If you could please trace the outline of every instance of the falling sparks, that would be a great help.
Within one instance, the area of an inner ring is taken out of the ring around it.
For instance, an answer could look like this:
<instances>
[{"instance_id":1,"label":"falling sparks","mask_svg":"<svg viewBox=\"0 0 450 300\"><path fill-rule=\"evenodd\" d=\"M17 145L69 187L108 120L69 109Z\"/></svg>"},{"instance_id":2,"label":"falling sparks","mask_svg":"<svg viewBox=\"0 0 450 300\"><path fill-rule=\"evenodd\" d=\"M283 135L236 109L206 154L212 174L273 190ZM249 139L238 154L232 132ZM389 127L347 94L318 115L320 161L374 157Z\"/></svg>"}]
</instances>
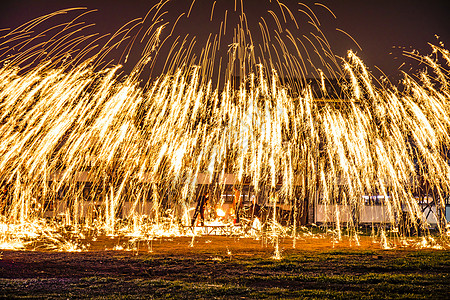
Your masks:
<instances>
[{"instance_id":1,"label":"falling sparks","mask_svg":"<svg viewBox=\"0 0 450 300\"><path fill-rule=\"evenodd\" d=\"M313 11L303 5L299 11L310 18L316 33L303 41L312 44L323 66L313 69L319 76L320 96L314 95L304 76L308 71L305 62L311 62L309 53L300 54L305 44L282 25L292 22L298 30L297 20L287 6L280 2L281 19L272 10L258 23L264 45L255 45L241 3L240 23L233 29L231 22L232 9L225 11L225 18L217 34L207 41L199 58L190 55L194 42L187 47L187 38L168 55L164 73L142 85L139 76L146 65L153 65L164 38L164 26L161 16L164 3L153 7L153 23L145 33L146 45L142 58L127 77L119 76L120 65L100 67L104 56L127 39L135 25L132 21L119 41L86 58L91 48L77 49L77 38L64 52L57 46L67 38L65 29L41 48L10 55L14 44L27 43L26 31L12 31L3 36L0 73L0 182L5 191L1 201L0 248L22 248L25 240L46 236L65 251L80 251L80 246L62 238L56 239L56 228L70 225L77 234L87 230L145 238L187 235L180 223L190 223L191 204L195 203L199 185L208 185L218 193L226 187L217 178L235 174L232 184L241 185L249 177L253 190L263 198L270 194L272 209L271 220L252 219L251 236L262 233L264 221L270 224L275 250L274 258L281 259L278 239L283 230L276 218L281 204L299 211L306 201L317 202L326 216L324 223L335 223L339 242L343 223L354 228L371 198L377 196L388 217L378 222L398 228L400 218L406 218L412 226L425 230L429 224L419 204L429 197L433 197L435 221L442 233L449 236L442 213L450 188L450 168L447 154L450 144L450 92L448 82L449 71L435 59L410 53L411 57L422 59L429 67L429 73L420 73L417 80L406 74L400 86L379 85L355 53L349 51L347 59L341 61L329 50L318 20ZM333 77L338 79L343 92L340 99L329 99L326 82ZM235 32L224 57L213 57L223 42L227 28ZM449 51L432 45L435 56L450 62ZM383 247L389 247L384 229L380 234ZM193 0L186 17L191 17L196 8ZM227 215L220 207L215 213L222 219ZM217 82L211 76L218 70L222 79ZM212 199L211 207L221 206L220 199ZM438 246L425 238L420 244ZM274 31L267 24L269 19L274 21ZM190 246L194 246L196 232L193 232ZM212 21L215 7L214 0L210 16Z\"/></svg>"}]
</instances>

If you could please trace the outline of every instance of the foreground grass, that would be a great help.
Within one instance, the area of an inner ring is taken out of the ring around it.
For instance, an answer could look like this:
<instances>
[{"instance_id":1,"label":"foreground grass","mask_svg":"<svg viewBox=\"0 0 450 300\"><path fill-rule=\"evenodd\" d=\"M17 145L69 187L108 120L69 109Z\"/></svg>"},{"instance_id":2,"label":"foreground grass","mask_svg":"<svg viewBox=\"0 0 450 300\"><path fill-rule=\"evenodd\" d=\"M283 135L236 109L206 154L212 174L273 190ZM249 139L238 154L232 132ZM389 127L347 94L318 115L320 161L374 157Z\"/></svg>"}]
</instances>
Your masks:
<instances>
[{"instance_id":1,"label":"foreground grass","mask_svg":"<svg viewBox=\"0 0 450 300\"><path fill-rule=\"evenodd\" d=\"M281 261L258 255L235 256L181 255L136 255L121 252L69 253L5 252L0 263L0 298L23 299L49 298L138 299L160 298L175 299L247 298L251 299L290 298L325 299L448 299L450 256L449 251L308 251L286 254Z\"/></svg>"}]
</instances>

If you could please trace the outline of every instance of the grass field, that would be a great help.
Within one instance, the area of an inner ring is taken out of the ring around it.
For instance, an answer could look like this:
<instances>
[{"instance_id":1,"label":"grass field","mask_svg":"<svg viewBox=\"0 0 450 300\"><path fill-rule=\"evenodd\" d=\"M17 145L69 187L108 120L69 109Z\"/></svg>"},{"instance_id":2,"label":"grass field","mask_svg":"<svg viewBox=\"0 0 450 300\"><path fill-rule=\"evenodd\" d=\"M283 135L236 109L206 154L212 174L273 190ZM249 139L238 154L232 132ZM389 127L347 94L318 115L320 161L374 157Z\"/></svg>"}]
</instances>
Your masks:
<instances>
[{"instance_id":1,"label":"grass field","mask_svg":"<svg viewBox=\"0 0 450 300\"><path fill-rule=\"evenodd\" d=\"M399 249L383 250L375 245L370 246L370 239L363 240L359 247L346 243L332 244L327 241L298 241L296 249L292 249L292 245L289 240L281 240L282 260L272 259L273 247L263 241L221 237L202 237L196 239L192 248L190 238L159 239L143 246L135 247L135 251L112 251L98 250L79 252L3 251L0 262L0 298L47 298L150 299L154 298L195 299L228 298L235 299L295 298L322 299L448 299L450 283L450 252L446 250L435 250ZM97 241L97 246L120 244L117 240L106 239Z\"/></svg>"}]
</instances>

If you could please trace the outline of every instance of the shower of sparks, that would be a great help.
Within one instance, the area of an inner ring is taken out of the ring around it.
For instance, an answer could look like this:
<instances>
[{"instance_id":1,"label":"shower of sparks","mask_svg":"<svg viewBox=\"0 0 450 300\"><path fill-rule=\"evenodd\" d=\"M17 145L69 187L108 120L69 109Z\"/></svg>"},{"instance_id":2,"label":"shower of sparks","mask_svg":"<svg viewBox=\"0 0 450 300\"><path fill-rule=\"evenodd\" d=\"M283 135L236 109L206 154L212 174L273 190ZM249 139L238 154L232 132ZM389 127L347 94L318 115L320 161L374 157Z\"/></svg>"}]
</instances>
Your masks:
<instances>
[{"instance_id":1,"label":"shower of sparks","mask_svg":"<svg viewBox=\"0 0 450 300\"><path fill-rule=\"evenodd\" d=\"M141 74L147 68L152 68L168 38L176 36L176 25L164 23L164 2L154 6L144 19L133 20L123 27L98 51L98 37L79 35L85 26L76 19L55 27L60 31L43 42L38 42L42 36L33 32L34 27L59 14L73 13L74 9L62 11L36 19L4 34L0 42L0 182L6 192L1 196L0 246L18 248L38 236L66 251L81 249L60 235L58 228L69 226L80 235L88 231L136 238L186 234L179 224L188 225L200 181L209 182L213 195L219 195L224 188L223 179L227 174L235 174L235 186L241 186L248 177L255 192L268 191L274 214L267 220L254 219L251 231L259 235L266 220L270 227L269 234L276 246L275 258L280 258L278 236L284 232L275 215L278 205L290 206L296 212L306 201L322 203L328 221L335 223L339 240L343 217L349 228L356 228L358 219L345 216L366 207L366 195L382 196L387 222L395 229L404 211L412 227L427 226L417 195L433 198L436 204L437 227L446 236L445 217L437 212L444 210L450 182L450 169L448 158L450 124L449 53L444 47L431 45L433 55L406 54L427 64L429 70L414 77L405 74L403 81L396 86L376 80L353 52L341 59L334 55L314 12L303 4L298 7L299 17L306 17L313 30L309 36L289 31L301 27L294 15L296 11L277 1L279 14L271 10L261 17L256 30L248 27L246 14L237 0L234 8L220 14L214 0L209 18L226 15L216 34L211 34L198 57L192 52L196 38L178 36L165 58L164 73L142 85ZM130 41L124 52L126 58L137 36L132 36L137 28L143 36L141 40L145 46L141 58L127 76L120 75L121 65L104 64L108 53ZM326 82L330 78L340 78L343 99L327 101ZM304 78L316 74L324 99L317 98ZM185 14L176 20L192 17L196 4L194 0ZM211 207L221 207L220 197L211 197ZM233 29L230 19L233 13L239 14L239 21ZM224 32L233 32L231 45L225 42ZM254 44L253 34L261 35L262 44ZM390 245L383 230L381 235L386 248ZM218 220L227 213L218 208ZM217 58L223 46L227 55Z\"/></svg>"}]
</instances>

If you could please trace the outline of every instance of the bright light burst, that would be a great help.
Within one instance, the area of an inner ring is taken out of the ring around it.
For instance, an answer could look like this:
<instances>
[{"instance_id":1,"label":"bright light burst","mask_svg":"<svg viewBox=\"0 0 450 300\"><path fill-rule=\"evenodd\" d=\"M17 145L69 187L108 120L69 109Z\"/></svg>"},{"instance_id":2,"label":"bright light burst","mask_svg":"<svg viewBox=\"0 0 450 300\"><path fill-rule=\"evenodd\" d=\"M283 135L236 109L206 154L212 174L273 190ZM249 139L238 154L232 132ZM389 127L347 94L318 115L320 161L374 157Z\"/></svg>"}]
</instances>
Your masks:
<instances>
[{"instance_id":1,"label":"bright light burst","mask_svg":"<svg viewBox=\"0 0 450 300\"><path fill-rule=\"evenodd\" d=\"M224 188L223 179L229 174L234 174L235 184L240 187L247 179L256 193L264 194L274 212L268 219L269 233L278 247L278 236L284 231L275 214L279 206L289 207L295 213L308 202L324 209L326 221L334 223L340 240L341 222L356 232L362 210L369 211L371 198L381 199L386 217L381 221L395 231L401 218L409 220L408 227L425 230L428 226L421 204L426 199L433 198L436 224L442 234L446 236L445 203L449 193L450 169L448 162L450 118L449 53L444 47L431 45L432 55L422 57L415 53L406 54L423 61L429 69L412 76L405 74L402 82L397 85L375 79L355 53L350 50L346 59L334 55L316 17L311 9L301 5L301 17L307 16L313 31L308 35L301 35L297 19L287 6L279 2L280 16L270 10L260 18L256 31L249 27L244 10L227 10L217 33L211 35L199 54L192 53L196 38L176 37L176 25L164 23L164 6L162 2L153 7L143 20L134 20L124 26L98 51L96 36L84 36L78 18L51 29L58 32L41 42L41 34L32 32L35 27L57 15L77 12L70 9L39 18L5 34L1 39L0 98L0 180L2 185L0 246L17 248L38 237L68 252L83 249L58 233L66 225L78 234L92 233L147 238L165 235L175 236L187 234L181 225L188 225L200 181L210 183L210 190L219 195ZM122 65L106 64L105 59L111 51L127 43L123 57L128 58L135 40L143 32L141 42L145 45L140 59L128 75L119 74ZM166 61L161 75L143 82L141 75L164 55ZM337 79L340 98L332 100L326 86L332 78ZM257 218L249 222L252 235L260 234L264 227ZM316 77L321 92L319 96L307 81L307 77ZM167 54L161 52L166 42L170 37L176 39ZM240 17L234 29L226 18L234 13ZM220 197L212 198L211 206L222 205ZM219 207L217 215L223 219L228 214ZM297 229L296 216L287 225ZM257 35L261 37L262 44L253 44ZM211 10L211 19L219 13ZM305 45L314 49L310 54ZM275 257L280 257L277 247Z\"/></svg>"}]
</instances>

